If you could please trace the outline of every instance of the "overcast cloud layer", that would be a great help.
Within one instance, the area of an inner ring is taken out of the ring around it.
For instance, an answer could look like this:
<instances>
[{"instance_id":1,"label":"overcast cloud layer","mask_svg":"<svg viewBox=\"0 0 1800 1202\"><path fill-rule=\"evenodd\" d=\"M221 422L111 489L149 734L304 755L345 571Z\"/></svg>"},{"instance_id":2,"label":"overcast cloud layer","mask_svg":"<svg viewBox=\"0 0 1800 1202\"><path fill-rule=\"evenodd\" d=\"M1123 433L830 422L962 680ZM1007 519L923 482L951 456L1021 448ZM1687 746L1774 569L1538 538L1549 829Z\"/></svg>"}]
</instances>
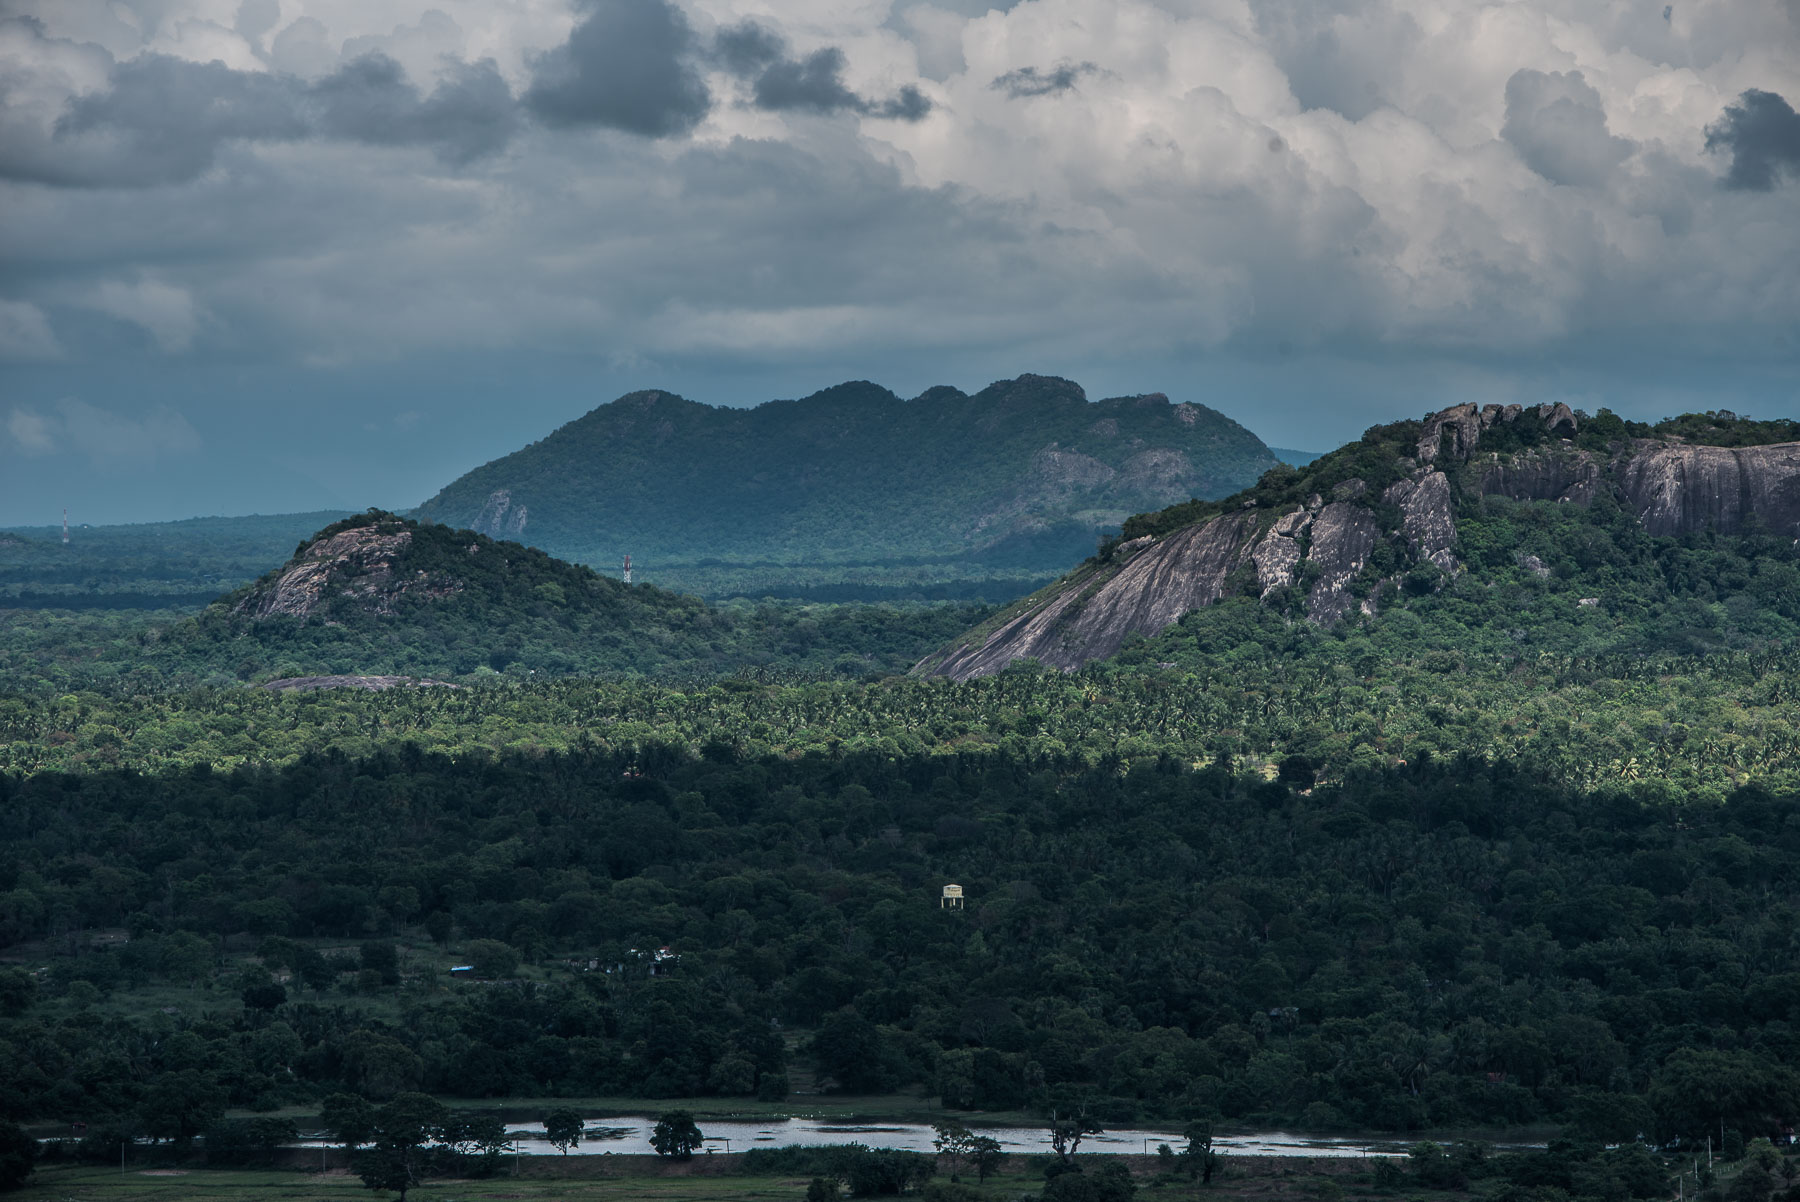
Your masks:
<instances>
[{"instance_id":1,"label":"overcast cloud layer","mask_svg":"<svg viewBox=\"0 0 1800 1202\"><path fill-rule=\"evenodd\" d=\"M1800 4L1793 0L1477 3L1460 0L1027 0L1002 10L951 0L577 0L0 0L0 523L45 520L75 493L98 520L418 501L451 476L627 389L661 385L713 402L746 403L866 375L905 392L1032 371L1066 373L1101 393L1160 389L1225 409L1277 444L1326 449L1372 423L1463 399L1559 399L1651 417L1694 406L1795 413L1800 393Z\"/></svg>"}]
</instances>

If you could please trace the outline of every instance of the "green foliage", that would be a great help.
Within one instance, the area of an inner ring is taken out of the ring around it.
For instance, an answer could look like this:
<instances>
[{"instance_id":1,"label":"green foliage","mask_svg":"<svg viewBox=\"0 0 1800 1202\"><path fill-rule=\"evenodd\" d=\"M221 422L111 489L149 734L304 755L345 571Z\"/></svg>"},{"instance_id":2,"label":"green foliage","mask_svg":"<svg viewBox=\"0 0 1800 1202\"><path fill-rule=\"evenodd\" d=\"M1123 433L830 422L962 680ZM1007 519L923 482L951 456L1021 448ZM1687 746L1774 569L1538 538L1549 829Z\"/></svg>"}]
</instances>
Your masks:
<instances>
[{"instance_id":1,"label":"green foliage","mask_svg":"<svg viewBox=\"0 0 1800 1202\"><path fill-rule=\"evenodd\" d=\"M660 1116L653 1130L650 1142L657 1154L680 1160L688 1159L704 1145L704 1136L695 1123L691 1112L675 1110L664 1113Z\"/></svg>"},{"instance_id":2,"label":"green foliage","mask_svg":"<svg viewBox=\"0 0 1800 1202\"><path fill-rule=\"evenodd\" d=\"M567 1106L550 1110L544 1117L546 1138L566 1156L570 1148L578 1145L584 1130L584 1121L579 1111Z\"/></svg>"},{"instance_id":3,"label":"green foliage","mask_svg":"<svg viewBox=\"0 0 1800 1202\"><path fill-rule=\"evenodd\" d=\"M464 945L463 953L478 976L490 979L498 979L511 976L518 968L520 957L516 949L498 939L475 939Z\"/></svg>"},{"instance_id":4,"label":"green foliage","mask_svg":"<svg viewBox=\"0 0 1800 1202\"><path fill-rule=\"evenodd\" d=\"M320 1119L321 1125L352 1151L374 1137L376 1123L374 1110L366 1100L359 1095L339 1091L326 1097L321 1108Z\"/></svg>"},{"instance_id":5,"label":"green foliage","mask_svg":"<svg viewBox=\"0 0 1800 1202\"><path fill-rule=\"evenodd\" d=\"M960 1063L967 1106L1061 1110L1078 1093L1103 1124L1216 1110L1230 1121L1298 1121L1322 1113L1366 1129L1564 1121L1586 1134L1598 1111L1647 1107L1657 1137L1694 1141L1725 1125L1756 1134L1800 1103L1787 1036L1800 969L1788 940L1797 868L1792 790L1644 802L1615 787L1588 793L1503 764L1435 757L1318 780L1307 793L1251 773L1157 757L1132 765L998 751L894 758L883 752L760 756L644 747L581 754L310 756L284 770L0 776L11 889L75 928L103 927L138 909L165 931L237 943L242 898L286 896L294 907L295 937L264 939L262 953L286 963L317 934L373 923L384 890L412 889L423 912L449 911L467 938L542 943L542 963L507 987L404 975L385 1018L346 1005L362 995L353 960L275 1009L173 1021L129 997L165 978L157 935L52 961L51 977L112 982L112 1018L67 1048L36 1033L64 1013L61 993L0 1025L0 1093L21 1117L138 1113L172 1139L254 1099L427 1089L465 1096L694 1096L786 1074L790 1055L770 1021L815 1028L805 1055L822 1080L833 1033L862 1044L890 1087L929 1084ZM967 917L937 909L942 880L970 888ZM343 1139L358 1125L335 1097L324 1117ZM666 945L679 957L660 966L630 950ZM169 891L158 866L176 863L191 886ZM124 1055L142 1045L141 1078Z\"/></svg>"},{"instance_id":6,"label":"green foliage","mask_svg":"<svg viewBox=\"0 0 1800 1202\"><path fill-rule=\"evenodd\" d=\"M1136 1196L1137 1188L1128 1168L1117 1160L1109 1158L1102 1162L1089 1161L1085 1164L1061 1164L1053 1166L1054 1175L1048 1177L1045 1188L1040 1196L1042 1202L1128 1202Z\"/></svg>"},{"instance_id":7,"label":"green foliage","mask_svg":"<svg viewBox=\"0 0 1800 1202\"><path fill-rule=\"evenodd\" d=\"M854 1197L864 1197L908 1194L922 1185L932 1176L932 1159L922 1154L898 1150L858 1148L848 1159L844 1175L850 1194Z\"/></svg>"},{"instance_id":8,"label":"green foliage","mask_svg":"<svg viewBox=\"0 0 1800 1202\"><path fill-rule=\"evenodd\" d=\"M30 1137L17 1123L0 1121L0 1192L15 1190L23 1187L31 1175L38 1153L37 1141Z\"/></svg>"},{"instance_id":9,"label":"green foliage","mask_svg":"<svg viewBox=\"0 0 1800 1202\"><path fill-rule=\"evenodd\" d=\"M1733 447L1800 441L1800 421L1789 419L1758 420L1747 416L1740 416L1727 410L1685 414L1656 423L1651 429L1655 436L1676 438L1692 444Z\"/></svg>"}]
</instances>

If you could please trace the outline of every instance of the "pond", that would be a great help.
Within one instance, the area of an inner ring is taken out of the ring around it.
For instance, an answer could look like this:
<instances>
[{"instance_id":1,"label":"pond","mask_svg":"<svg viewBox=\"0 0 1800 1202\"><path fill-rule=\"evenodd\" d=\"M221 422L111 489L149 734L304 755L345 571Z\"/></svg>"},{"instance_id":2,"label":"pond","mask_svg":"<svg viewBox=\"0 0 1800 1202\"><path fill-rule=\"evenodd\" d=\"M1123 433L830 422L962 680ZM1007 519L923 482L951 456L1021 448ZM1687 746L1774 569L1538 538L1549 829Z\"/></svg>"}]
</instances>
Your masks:
<instances>
[{"instance_id":1,"label":"pond","mask_svg":"<svg viewBox=\"0 0 1800 1202\"><path fill-rule=\"evenodd\" d=\"M759 1147L839 1145L857 1143L876 1148L932 1153L935 1132L928 1124L789 1118L774 1119L699 1121L707 1153L740 1152ZM1294 1135L1283 1131L1215 1136L1214 1150L1227 1155L1331 1157L1359 1157L1400 1154L1400 1146L1393 1141ZM656 1120L655 1116L623 1116L589 1120L582 1142L569 1155L650 1154L654 1151L649 1142ZM1158 1144L1167 1143L1178 1152L1185 1142L1177 1128L1117 1128L1082 1140L1082 1153L1153 1154ZM1040 1127L972 1127L975 1133L999 1140L1009 1153L1046 1154L1053 1152L1047 1130ZM542 1122L509 1125L509 1132L521 1153L554 1156L558 1151L545 1137ZM319 1146L323 1141L312 1139L305 1146Z\"/></svg>"}]
</instances>

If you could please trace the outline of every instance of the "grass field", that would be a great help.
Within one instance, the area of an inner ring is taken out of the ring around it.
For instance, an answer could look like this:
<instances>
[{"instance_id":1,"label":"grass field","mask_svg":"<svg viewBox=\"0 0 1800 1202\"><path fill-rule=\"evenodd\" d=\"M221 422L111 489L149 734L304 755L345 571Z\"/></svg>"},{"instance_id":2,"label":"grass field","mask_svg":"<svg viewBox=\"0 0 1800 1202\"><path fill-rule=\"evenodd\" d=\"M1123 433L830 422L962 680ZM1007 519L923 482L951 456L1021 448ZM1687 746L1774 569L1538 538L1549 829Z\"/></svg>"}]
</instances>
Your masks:
<instances>
[{"instance_id":1,"label":"grass field","mask_svg":"<svg viewBox=\"0 0 1800 1202\"><path fill-rule=\"evenodd\" d=\"M615 1175L589 1176L604 1171L592 1163L578 1164L550 1157L526 1161L524 1175L474 1180L432 1180L407 1195L417 1202L479 1202L490 1199L548 1202L556 1199L665 1202L724 1202L728 1200L803 1199L809 1179L708 1172L702 1158L687 1165L620 1166ZM356 1176L340 1170L328 1173L259 1170L161 1169L119 1171L115 1168L56 1165L40 1167L29 1185L14 1196L22 1202L221 1202L240 1199L273 1202L353 1202L394 1196L365 1190ZM1243 1202L1351 1202L1374 1197L1365 1162L1236 1159L1210 1187L1159 1175L1151 1158L1130 1158L1143 1200L1205 1198ZM1034 1160L991 1177L978 1194L986 1202L1009 1202L1042 1189L1041 1166ZM1462 1196L1414 1187L1405 1195L1413 1202Z\"/></svg>"},{"instance_id":2,"label":"grass field","mask_svg":"<svg viewBox=\"0 0 1800 1202\"><path fill-rule=\"evenodd\" d=\"M236 1202L357 1202L393 1196L365 1190L356 1176L347 1173L309 1174L270 1171L192 1170L119 1171L90 1167L49 1166L39 1169L28 1186L13 1196L21 1202ZM735 1199L803 1199L808 1180L764 1177L696 1176L625 1176L611 1179L519 1178L429 1181L409 1192L408 1199L423 1202L478 1202L485 1199L550 1200L560 1199L605 1200L647 1199L656 1202L724 1202ZM996 1201L1011 1199L1041 1183L1021 1177L991 1179L985 1194Z\"/></svg>"}]
</instances>

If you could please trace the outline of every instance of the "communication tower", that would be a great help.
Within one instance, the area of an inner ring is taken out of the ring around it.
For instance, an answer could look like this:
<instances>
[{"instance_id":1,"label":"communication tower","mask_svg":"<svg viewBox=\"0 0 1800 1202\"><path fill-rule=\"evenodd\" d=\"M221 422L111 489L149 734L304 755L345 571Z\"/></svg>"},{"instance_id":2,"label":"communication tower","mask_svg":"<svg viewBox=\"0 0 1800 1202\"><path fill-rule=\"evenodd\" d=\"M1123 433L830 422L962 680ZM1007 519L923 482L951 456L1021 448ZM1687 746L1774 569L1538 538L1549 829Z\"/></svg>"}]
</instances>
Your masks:
<instances>
[{"instance_id":1,"label":"communication tower","mask_svg":"<svg viewBox=\"0 0 1800 1202\"><path fill-rule=\"evenodd\" d=\"M623 561L622 571L623 575L623 582L629 585L632 581L632 564L630 555L626 554Z\"/></svg>"},{"instance_id":2,"label":"communication tower","mask_svg":"<svg viewBox=\"0 0 1800 1202\"><path fill-rule=\"evenodd\" d=\"M65 546L70 543L70 537L68 523L68 514L66 506L63 513L62 532L62 542Z\"/></svg>"}]
</instances>

